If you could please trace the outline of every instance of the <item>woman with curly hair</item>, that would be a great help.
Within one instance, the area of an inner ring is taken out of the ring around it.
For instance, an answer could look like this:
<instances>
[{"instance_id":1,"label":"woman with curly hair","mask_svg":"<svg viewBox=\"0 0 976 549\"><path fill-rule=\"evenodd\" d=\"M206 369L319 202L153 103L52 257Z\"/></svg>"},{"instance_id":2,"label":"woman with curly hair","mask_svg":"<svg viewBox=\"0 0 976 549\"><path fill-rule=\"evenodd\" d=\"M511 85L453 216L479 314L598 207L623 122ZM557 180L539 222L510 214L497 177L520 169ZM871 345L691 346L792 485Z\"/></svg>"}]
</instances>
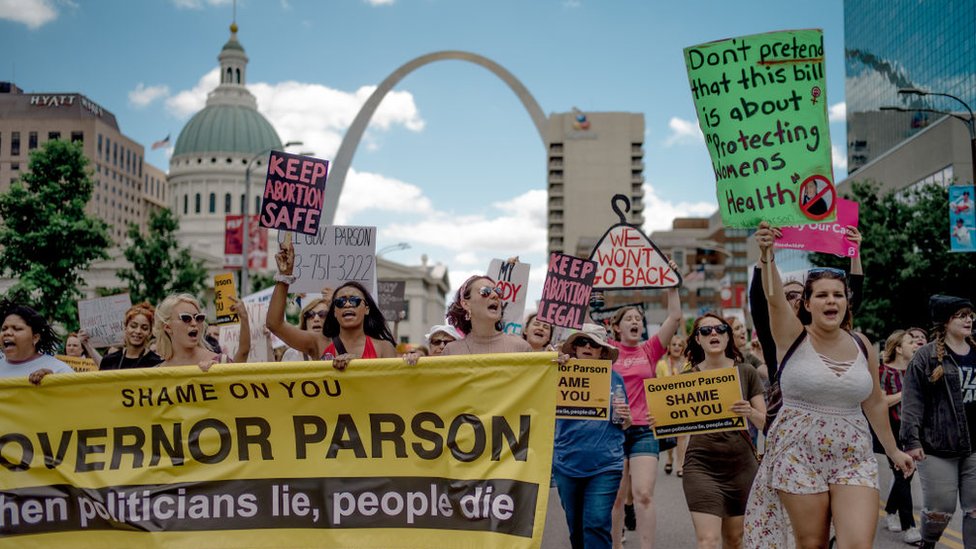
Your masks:
<instances>
[{"instance_id":1,"label":"woman with curly hair","mask_svg":"<svg viewBox=\"0 0 976 549\"><path fill-rule=\"evenodd\" d=\"M954 513L958 498L964 511L962 524L963 542L966 547L976 546L976 463L974 436L976 432L976 342L972 336L974 316L972 302L965 298L943 295L933 295L928 303L933 324L932 340L916 351L905 373L902 401L900 437L906 452L918 462L923 498L923 509L921 515L921 547L935 548Z\"/></svg>"},{"instance_id":2,"label":"woman with curly hair","mask_svg":"<svg viewBox=\"0 0 976 549\"><path fill-rule=\"evenodd\" d=\"M699 548L742 548L743 524L747 500L758 465L753 444L747 430L689 435L685 451L683 485L687 505L691 514ZM742 397L732 405L731 411L743 417L759 429L764 425L766 408L761 379L755 368L745 362L738 348L732 324L712 312L696 318L687 345L686 353L693 373L732 368L737 370Z\"/></svg>"},{"instance_id":3,"label":"woman with curly hair","mask_svg":"<svg viewBox=\"0 0 976 549\"><path fill-rule=\"evenodd\" d=\"M204 341L206 315L202 313L200 304L193 296L184 293L169 296L160 303L156 311L153 332L156 339L157 352L164 360L159 366L199 365L202 371L207 371L213 364L230 362L245 363L250 350L250 332L247 311L243 302L234 300L231 310L237 313L240 319L240 336L239 347L234 357L215 353L207 347Z\"/></svg>"},{"instance_id":4,"label":"woman with curly hair","mask_svg":"<svg viewBox=\"0 0 976 549\"><path fill-rule=\"evenodd\" d=\"M161 363L163 359L149 348L152 337L153 324L155 315L155 309L148 301L132 305L126 312L124 318L124 339L122 348L116 351L100 357L99 370L116 370L149 367L153 367ZM84 341L87 346L87 338Z\"/></svg>"},{"instance_id":5,"label":"woman with curly hair","mask_svg":"<svg viewBox=\"0 0 976 549\"><path fill-rule=\"evenodd\" d=\"M58 348L58 339L45 319L32 308L4 300L0 304L0 316L2 323L0 330L0 339L3 349L3 356L0 360L0 377L12 377L27 376L32 383L39 385L44 376L53 373L72 373L73 371L68 365L52 356Z\"/></svg>"},{"instance_id":6,"label":"woman with curly hair","mask_svg":"<svg viewBox=\"0 0 976 549\"><path fill-rule=\"evenodd\" d=\"M455 327L464 335L462 339L449 343L444 350L443 355L458 355L527 352L533 352L530 344L520 337L503 332L502 318L501 291L494 280L487 276L475 275L467 279L457 291L447 315L448 323Z\"/></svg>"}]
</instances>

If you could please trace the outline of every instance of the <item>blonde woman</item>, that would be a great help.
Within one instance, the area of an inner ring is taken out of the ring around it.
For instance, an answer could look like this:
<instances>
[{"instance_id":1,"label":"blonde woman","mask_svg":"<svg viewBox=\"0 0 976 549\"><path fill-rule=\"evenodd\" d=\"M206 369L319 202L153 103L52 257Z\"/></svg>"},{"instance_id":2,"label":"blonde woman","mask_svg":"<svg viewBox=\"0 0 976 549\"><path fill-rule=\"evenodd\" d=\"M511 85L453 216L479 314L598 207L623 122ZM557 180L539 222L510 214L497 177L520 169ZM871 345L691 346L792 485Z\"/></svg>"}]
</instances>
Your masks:
<instances>
[{"instance_id":1,"label":"blonde woman","mask_svg":"<svg viewBox=\"0 0 976 549\"><path fill-rule=\"evenodd\" d=\"M202 313L200 304L193 296L184 293L169 296L160 303L156 311L153 332L156 339L157 352L163 359L162 366L197 365L204 371L209 370L212 365L219 362L246 362L250 347L250 331L246 308L242 302L235 300L231 309L239 315L241 331L239 349L233 358L216 354L205 346L204 342L206 314Z\"/></svg>"}]
</instances>

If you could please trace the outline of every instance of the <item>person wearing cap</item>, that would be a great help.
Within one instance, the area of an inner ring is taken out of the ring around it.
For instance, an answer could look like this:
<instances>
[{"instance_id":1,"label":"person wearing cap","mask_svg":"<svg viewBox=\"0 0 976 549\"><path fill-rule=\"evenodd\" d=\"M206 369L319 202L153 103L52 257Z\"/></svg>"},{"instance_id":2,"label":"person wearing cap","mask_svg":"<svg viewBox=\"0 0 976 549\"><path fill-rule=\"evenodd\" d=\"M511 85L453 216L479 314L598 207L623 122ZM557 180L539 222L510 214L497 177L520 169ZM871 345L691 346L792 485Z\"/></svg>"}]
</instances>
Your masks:
<instances>
[{"instance_id":1,"label":"person wearing cap","mask_svg":"<svg viewBox=\"0 0 976 549\"><path fill-rule=\"evenodd\" d=\"M579 420L557 419L554 443L553 474L569 529L572 549L610 549L612 545L611 526L611 512L622 477L624 462L624 431L630 424L630 410L625 397L616 403L611 395L612 416L619 418L620 424L609 420ZM618 357L618 350L607 343L605 329L600 325L584 323L581 330L570 335L561 345L559 361L561 365L571 358L608 361L608 365ZM611 393L626 394L623 379L619 373L611 370Z\"/></svg>"},{"instance_id":2,"label":"person wearing cap","mask_svg":"<svg viewBox=\"0 0 976 549\"><path fill-rule=\"evenodd\" d=\"M973 436L976 431L976 343L972 335L974 316L972 302L966 298L944 295L933 295L928 302L932 322L931 341L917 350L908 367L903 380L900 438L907 453L917 461L923 496L921 519L921 547L934 548L955 512L957 498L963 509L963 542L965 547L976 547L976 459Z\"/></svg>"},{"instance_id":3,"label":"person wearing cap","mask_svg":"<svg viewBox=\"0 0 976 549\"><path fill-rule=\"evenodd\" d=\"M429 352L429 356L437 356L441 355L448 344L461 338L460 335L454 327L450 325L434 325L425 336Z\"/></svg>"}]
</instances>

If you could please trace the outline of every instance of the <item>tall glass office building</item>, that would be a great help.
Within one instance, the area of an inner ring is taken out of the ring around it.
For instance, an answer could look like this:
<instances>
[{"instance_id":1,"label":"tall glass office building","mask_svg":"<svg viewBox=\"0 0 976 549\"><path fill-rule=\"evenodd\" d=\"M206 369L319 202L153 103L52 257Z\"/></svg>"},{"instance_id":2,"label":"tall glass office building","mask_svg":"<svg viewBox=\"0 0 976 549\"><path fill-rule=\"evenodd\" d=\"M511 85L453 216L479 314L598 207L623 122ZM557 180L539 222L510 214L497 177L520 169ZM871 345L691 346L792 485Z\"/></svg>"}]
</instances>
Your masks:
<instances>
[{"instance_id":1,"label":"tall glass office building","mask_svg":"<svg viewBox=\"0 0 976 549\"><path fill-rule=\"evenodd\" d=\"M976 109L976 0L844 0L845 33L847 130L848 144L848 171L853 172L938 119L942 115L913 112L880 111L881 106L918 107L969 114L956 102L947 98L898 94L900 88L913 88L955 95Z\"/></svg>"}]
</instances>

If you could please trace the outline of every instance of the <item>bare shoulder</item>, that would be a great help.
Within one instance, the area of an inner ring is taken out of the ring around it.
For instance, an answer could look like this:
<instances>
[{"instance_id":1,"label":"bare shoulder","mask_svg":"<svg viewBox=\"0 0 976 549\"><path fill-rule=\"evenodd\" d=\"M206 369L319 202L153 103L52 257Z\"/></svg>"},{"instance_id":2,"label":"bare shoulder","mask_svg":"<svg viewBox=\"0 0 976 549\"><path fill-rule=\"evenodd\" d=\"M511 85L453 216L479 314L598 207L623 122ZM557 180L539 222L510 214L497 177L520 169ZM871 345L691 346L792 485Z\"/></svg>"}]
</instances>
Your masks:
<instances>
[{"instance_id":1,"label":"bare shoulder","mask_svg":"<svg viewBox=\"0 0 976 549\"><path fill-rule=\"evenodd\" d=\"M374 347L377 351L377 356L380 358L395 358L397 355L395 346L388 341L374 338L370 338L373 340Z\"/></svg>"}]
</instances>

